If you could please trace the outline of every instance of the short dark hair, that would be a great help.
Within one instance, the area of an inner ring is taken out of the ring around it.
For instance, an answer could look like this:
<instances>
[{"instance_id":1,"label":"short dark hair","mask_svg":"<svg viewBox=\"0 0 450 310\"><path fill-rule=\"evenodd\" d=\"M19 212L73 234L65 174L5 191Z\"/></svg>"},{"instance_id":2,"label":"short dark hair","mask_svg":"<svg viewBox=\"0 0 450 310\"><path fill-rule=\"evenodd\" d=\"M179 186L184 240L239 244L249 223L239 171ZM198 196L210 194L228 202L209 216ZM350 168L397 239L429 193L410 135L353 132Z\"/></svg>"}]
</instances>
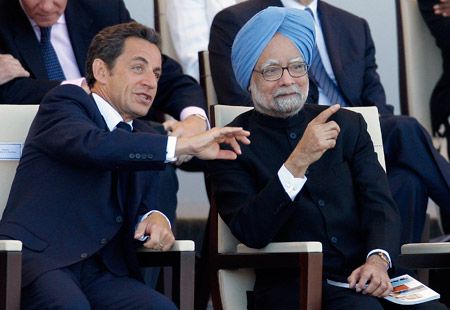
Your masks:
<instances>
[{"instance_id":1,"label":"short dark hair","mask_svg":"<svg viewBox=\"0 0 450 310\"><path fill-rule=\"evenodd\" d=\"M114 68L117 58L122 54L124 45L126 39L132 37L142 39L156 45L160 51L160 35L154 30L141 24L133 22L115 25L105 28L96 35L92 41L88 50L86 65L86 77L87 83L91 89L96 81L95 79L92 66L95 59L102 59L105 63L110 71Z\"/></svg>"}]
</instances>

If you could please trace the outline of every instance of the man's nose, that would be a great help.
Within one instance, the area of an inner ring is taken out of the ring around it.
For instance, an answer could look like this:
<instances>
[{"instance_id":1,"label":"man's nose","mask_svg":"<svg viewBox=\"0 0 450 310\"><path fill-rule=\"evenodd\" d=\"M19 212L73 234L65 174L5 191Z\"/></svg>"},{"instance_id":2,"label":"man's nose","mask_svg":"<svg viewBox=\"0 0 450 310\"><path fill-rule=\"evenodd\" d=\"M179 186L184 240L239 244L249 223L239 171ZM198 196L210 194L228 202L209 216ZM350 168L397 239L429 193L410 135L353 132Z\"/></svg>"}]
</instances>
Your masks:
<instances>
[{"instance_id":1,"label":"man's nose","mask_svg":"<svg viewBox=\"0 0 450 310\"><path fill-rule=\"evenodd\" d=\"M142 84L143 84L150 87L151 88L156 88L158 83L158 80L154 72L149 72L149 73L144 76L146 77L142 80Z\"/></svg>"},{"instance_id":2,"label":"man's nose","mask_svg":"<svg viewBox=\"0 0 450 310\"><path fill-rule=\"evenodd\" d=\"M280 85L291 85L295 83L295 78L292 77L289 72L287 68L283 68L282 75L280 79L279 80Z\"/></svg>"}]
</instances>

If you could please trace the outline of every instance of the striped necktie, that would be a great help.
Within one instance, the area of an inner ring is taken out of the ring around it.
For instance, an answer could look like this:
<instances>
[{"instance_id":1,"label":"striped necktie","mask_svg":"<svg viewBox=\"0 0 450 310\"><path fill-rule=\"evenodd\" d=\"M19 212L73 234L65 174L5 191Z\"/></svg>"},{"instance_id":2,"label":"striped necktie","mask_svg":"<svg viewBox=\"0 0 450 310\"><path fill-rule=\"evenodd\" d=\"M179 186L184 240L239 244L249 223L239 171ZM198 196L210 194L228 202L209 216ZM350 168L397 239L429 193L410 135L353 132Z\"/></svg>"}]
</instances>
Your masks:
<instances>
[{"instance_id":1,"label":"striped necktie","mask_svg":"<svg viewBox=\"0 0 450 310\"><path fill-rule=\"evenodd\" d=\"M40 47L42 52L46 69L50 80L65 80L65 76L62 69L57 56L50 39L51 27L40 27L41 35Z\"/></svg>"},{"instance_id":2,"label":"striped necktie","mask_svg":"<svg viewBox=\"0 0 450 310\"><path fill-rule=\"evenodd\" d=\"M332 80L327 73L323 65L317 45L316 44L313 51L313 55L309 70L310 76L317 86L318 86L322 89L332 104L339 104L342 106L347 106L344 99L337 86ZM305 11L307 11L311 14L314 20L314 15L310 8L306 8Z\"/></svg>"}]
</instances>

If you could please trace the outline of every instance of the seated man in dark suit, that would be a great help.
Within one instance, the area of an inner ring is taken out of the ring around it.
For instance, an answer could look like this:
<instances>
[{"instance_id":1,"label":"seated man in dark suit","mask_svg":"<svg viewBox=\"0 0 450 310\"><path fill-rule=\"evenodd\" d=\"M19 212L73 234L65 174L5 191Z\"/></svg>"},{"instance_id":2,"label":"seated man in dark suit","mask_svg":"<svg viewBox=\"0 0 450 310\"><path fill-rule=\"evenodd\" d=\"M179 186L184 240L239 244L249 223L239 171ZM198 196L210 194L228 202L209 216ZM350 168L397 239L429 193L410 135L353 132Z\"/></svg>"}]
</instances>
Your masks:
<instances>
[{"instance_id":1,"label":"seated man in dark suit","mask_svg":"<svg viewBox=\"0 0 450 310\"><path fill-rule=\"evenodd\" d=\"M450 164L434 149L429 135L423 127L413 118L405 116L394 116L390 105L386 104L385 94L376 70L375 49L368 24L365 20L319 0L251 0L228 8L218 13L212 24L209 48L212 75L219 103L233 105L253 105L250 96L241 90L233 75L230 60L232 42L240 28L256 13L269 6L282 6L303 9L307 7L314 16L318 39L316 56L310 65L310 84L307 102L328 105L336 103L346 106L377 106L380 116L389 185L394 199L399 208L403 226L402 242L417 242L421 239L429 196L441 209L450 210Z\"/></svg>"},{"instance_id":2,"label":"seated man in dark suit","mask_svg":"<svg viewBox=\"0 0 450 310\"><path fill-rule=\"evenodd\" d=\"M216 161L210 163L213 196L222 217L236 237L248 246L260 248L271 242L296 241L321 241L323 246L323 309L391 309L397 306L381 298L393 291L389 278L397 272L396 264L400 242L400 220L397 208L390 194L385 173L379 163L364 120L359 114L343 110L337 105L326 107L304 103L307 97L309 84L307 63L311 62L315 40L315 28L311 15L302 10L271 7L260 12L244 25L234 40L231 57L236 79L244 92L250 92L255 109L239 116L230 124L252 131L252 145L242 146L243 154L234 162ZM299 309L299 277L295 270L270 270L257 270L254 291L256 309ZM414 309L447 309L436 301L412 307ZM328 284L326 279L349 283L351 289L338 287Z\"/></svg>"},{"instance_id":3,"label":"seated man in dark suit","mask_svg":"<svg viewBox=\"0 0 450 310\"><path fill-rule=\"evenodd\" d=\"M22 309L175 309L174 305L166 298L142 283L135 251L137 245L165 251L170 248L174 240L169 221L155 206L159 170L164 168L165 163L183 155L196 156L202 159L235 159L241 150L235 139L248 143L248 133L239 128L217 128L198 135L186 138L167 137L159 134L137 118L146 115L156 94L158 80L161 73L161 55L159 49L159 36L154 30L136 23L128 23L105 28L93 40L87 55L87 81L91 91L91 96L78 86L65 85L52 89L43 100L29 132L4 214L0 224L0 238L21 240L23 244ZM230 143L234 150L220 150L219 143Z\"/></svg>"},{"instance_id":4,"label":"seated man in dark suit","mask_svg":"<svg viewBox=\"0 0 450 310\"><path fill-rule=\"evenodd\" d=\"M123 0L36 0L0 0L0 50L15 57L30 74L29 78L18 78L0 86L0 104L39 104L45 94L54 87L68 82L81 84L86 73L85 66L88 47L94 36L104 27L132 21ZM206 104L202 89L191 77L184 75L179 64L163 54L161 78L158 82L158 93L148 114L142 118L151 121L161 121L161 113L168 114L180 121L163 124L151 123L159 132L171 131L171 135L187 137L203 132L208 128L206 120ZM173 165L167 165L161 173L158 197L158 203L171 221L175 220L177 201L178 180ZM49 41L58 60L57 65L59 74L55 74L55 65L50 72L47 66L49 61L44 55L44 48L41 37L44 33L43 29L50 29ZM154 286L156 275L146 277L148 283ZM179 163L191 158L183 155L179 159Z\"/></svg>"}]
</instances>

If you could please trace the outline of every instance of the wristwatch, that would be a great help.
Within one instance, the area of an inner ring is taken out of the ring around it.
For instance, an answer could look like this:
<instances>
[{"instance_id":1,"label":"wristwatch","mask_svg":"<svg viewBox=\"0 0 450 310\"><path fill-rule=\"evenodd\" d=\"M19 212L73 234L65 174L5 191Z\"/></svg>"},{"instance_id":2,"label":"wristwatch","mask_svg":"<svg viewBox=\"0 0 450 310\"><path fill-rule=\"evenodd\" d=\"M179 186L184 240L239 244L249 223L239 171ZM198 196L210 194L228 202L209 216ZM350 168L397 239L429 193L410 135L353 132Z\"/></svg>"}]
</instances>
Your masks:
<instances>
[{"instance_id":1,"label":"wristwatch","mask_svg":"<svg viewBox=\"0 0 450 310\"><path fill-rule=\"evenodd\" d=\"M371 255L378 255L383 261L387 263L387 268L388 270L390 266L390 262L389 258L383 253L381 252L377 252Z\"/></svg>"}]
</instances>

